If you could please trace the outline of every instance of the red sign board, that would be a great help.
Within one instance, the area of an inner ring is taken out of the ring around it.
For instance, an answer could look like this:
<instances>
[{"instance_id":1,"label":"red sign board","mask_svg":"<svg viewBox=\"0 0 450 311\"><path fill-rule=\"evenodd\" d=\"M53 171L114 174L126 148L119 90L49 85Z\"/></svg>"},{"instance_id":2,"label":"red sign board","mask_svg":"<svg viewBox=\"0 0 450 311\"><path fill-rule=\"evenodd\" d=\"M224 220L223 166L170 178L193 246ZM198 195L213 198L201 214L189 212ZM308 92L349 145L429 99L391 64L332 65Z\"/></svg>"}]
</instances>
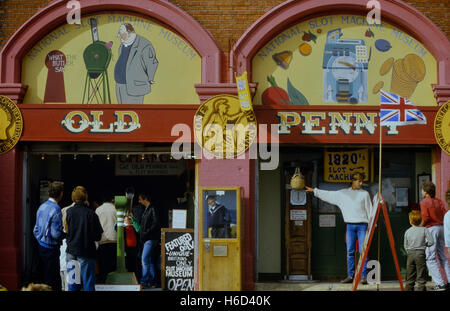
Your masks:
<instances>
[{"instance_id":1,"label":"red sign board","mask_svg":"<svg viewBox=\"0 0 450 311\"><path fill-rule=\"evenodd\" d=\"M21 104L20 108L24 118L24 130L21 141L55 141L120 142L172 142L180 138L179 130L174 131L175 135L171 134L174 126L178 124L185 125L184 129L192 127L193 119L197 106L191 105L176 105L172 106L142 105L76 105L40 104ZM193 135L188 139L192 141Z\"/></svg>"},{"instance_id":2,"label":"red sign board","mask_svg":"<svg viewBox=\"0 0 450 311\"><path fill-rule=\"evenodd\" d=\"M24 130L21 141L54 141L119 142L157 142L194 141L192 125L198 105L73 105L51 104L20 104L20 108L24 118ZM379 106L303 106L281 105L279 106L254 106L258 127L258 142L262 143L279 141L280 144L341 144L379 144ZM419 107L427 119L427 124L420 124L392 127L383 127L383 144L436 144L433 129L433 122L439 107Z\"/></svg>"}]
</instances>

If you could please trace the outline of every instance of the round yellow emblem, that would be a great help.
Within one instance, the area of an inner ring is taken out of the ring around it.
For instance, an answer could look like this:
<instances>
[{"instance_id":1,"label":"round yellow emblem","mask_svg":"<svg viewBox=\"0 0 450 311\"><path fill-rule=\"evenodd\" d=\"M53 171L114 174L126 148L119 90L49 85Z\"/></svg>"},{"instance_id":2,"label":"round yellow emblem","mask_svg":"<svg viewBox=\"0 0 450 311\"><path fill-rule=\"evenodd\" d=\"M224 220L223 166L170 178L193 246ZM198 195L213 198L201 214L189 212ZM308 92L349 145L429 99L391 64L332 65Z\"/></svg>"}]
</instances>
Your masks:
<instances>
[{"instance_id":1,"label":"round yellow emblem","mask_svg":"<svg viewBox=\"0 0 450 311\"><path fill-rule=\"evenodd\" d=\"M448 101L441 106L436 115L434 122L434 130L435 138L441 149L449 155L450 155L450 101Z\"/></svg>"},{"instance_id":2,"label":"round yellow emblem","mask_svg":"<svg viewBox=\"0 0 450 311\"><path fill-rule=\"evenodd\" d=\"M0 154L6 153L10 150L15 147L19 140L22 134L23 128L23 120L21 112L17 105L9 98L0 94Z\"/></svg>"},{"instance_id":3,"label":"round yellow emblem","mask_svg":"<svg viewBox=\"0 0 450 311\"><path fill-rule=\"evenodd\" d=\"M236 96L228 95L217 95L204 102L198 109L194 117L194 135L197 142L203 149L217 158L234 158L242 154L248 149L255 139L257 134L257 130L256 117L253 110L245 110L241 109L239 100Z\"/></svg>"}]
</instances>

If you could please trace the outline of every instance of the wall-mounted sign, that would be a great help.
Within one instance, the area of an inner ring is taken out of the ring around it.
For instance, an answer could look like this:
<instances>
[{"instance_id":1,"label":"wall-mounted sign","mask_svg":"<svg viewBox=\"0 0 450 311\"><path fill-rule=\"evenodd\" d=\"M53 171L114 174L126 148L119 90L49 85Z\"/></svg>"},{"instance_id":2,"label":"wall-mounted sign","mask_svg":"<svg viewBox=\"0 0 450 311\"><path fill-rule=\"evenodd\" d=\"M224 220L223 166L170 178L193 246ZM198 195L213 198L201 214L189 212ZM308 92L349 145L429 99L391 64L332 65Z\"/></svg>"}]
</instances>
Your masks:
<instances>
[{"instance_id":1,"label":"wall-mounted sign","mask_svg":"<svg viewBox=\"0 0 450 311\"><path fill-rule=\"evenodd\" d=\"M306 220L307 218L307 210L293 209L291 209L290 212L290 220L298 221L302 220Z\"/></svg>"},{"instance_id":2,"label":"wall-mounted sign","mask_svg":"<svg viewBox=\"0 0 450 311\"><path fill-rule=\"evenodd\" d=\"M15 147L21 137L23 129L23 120L21 112L17 105L9 98L0 94L0 155L7 152Z\"/></svg>"},{"instance_id":3,"label":"wall-mounted sign","mask_svg":"<svg viewBox=\"0 0 450 311\"><path fill-rule=\"evenodd\" d=\"M368 149L361 149L359 150L334 152L324 151L324 181L329 182L351 182L351 174L354 173L359 172L364 174L364 181L368 181L370 172L369 159L369 153Z\"/></svg>"},{"instance_id":4,"label":"wall-mounted sign","mask_svg":"<svg viewBox=\"0 0 450 311\"><path fill-rule=\"evenodd\" d=\"M161 275L162 287L172 291L194 291L194 229L171 229L163 228L161 235L161 254L162 264Z\"/></svg>"},{"instance_id":5,"label":"wall-mounted sign","mask_svg":"<svg viewBox=\"0 0 450 311\"><path fill-rule=\"evenodd\" d=\"M123 109L127 106L109 105L96 105L97 109L93 109L93 105L89 105L34 104L21 104L20 108L25 126L20 141L84 141L109 142L142 142L146 143L159 142L173 142L180 137L172 133L174 127L181 125L187 134L182 137L189 141L193 141L193 135L189 124L191 124L198 105L178 105L174 106L146 105L134 106L132 110Z\"/></svg>"},{"instance_id":6,"label":"wall-mounted sign","mask_svg":"<svg viewBox=\"0 0 450 311\"><path fill-rule=\"evenodd\" d=\"M172 223L172 228L179 229L186 229L187 215L187 210L181 209L173 209L172 212L172 220L171 225Z\"/></svg>"},{"instance_id":7,"label":"wall-mounted sign","mask_svg":"<svg viewBox=\"0 0 450 311\"><path fill-rule=\"evenodd\" d=\"M115 176L142 176L165 175L181 175L185 169L185 162L171 159L169 154L149 154L144 155L120 155L116 156L115 165Z\"/></svg>"},{"instance_id":8,"label":"wall-mounted sign","mask_svg":"<svg viewBox=\"0 0 450 311\"><path fill-rule=\"evenodd\" d=\"M242 110L246 110L253 109L252 104L251 96L247 77L247 72L245 72L240 76L236 76L236 82L238 91L238 95Z\"/></svg>"},{"instance_id":9,"label":"wall-mounted sign","mask_svg":"<svg viewBox=\"0 0 450 311\"><path fill-rule=\"evenodd\" d=\"M434 132L436 140L439 145L443 151L450 155L450 101L448 101L441 106L436 116L434 123Z\"/></svg>"},{"instance_id":10,"label":"wall-mounted sign","mask_svg":"<svg viewBox=\"0 0 450 311\"><path fill-rule=\"evenodd\" d=\"M226 95L217 95L204 102L198 109L194 118L194 133L197 143L207 152L217 158L233 158L242 154L248 149L255 139L257 134L257 130L256 117L252 109L243 110L239 100L236 96Z\"/></svg>"},{"instance_id":11,"label":"wall-mounted sign","mask_svg":"<svg viewBox=\"0 0 450 311\"><path fill-rule=\"evenodd\" d=\"M319 215L319 227L336 227L336 216L334 215Z\"/></svg>"}]
</instances>

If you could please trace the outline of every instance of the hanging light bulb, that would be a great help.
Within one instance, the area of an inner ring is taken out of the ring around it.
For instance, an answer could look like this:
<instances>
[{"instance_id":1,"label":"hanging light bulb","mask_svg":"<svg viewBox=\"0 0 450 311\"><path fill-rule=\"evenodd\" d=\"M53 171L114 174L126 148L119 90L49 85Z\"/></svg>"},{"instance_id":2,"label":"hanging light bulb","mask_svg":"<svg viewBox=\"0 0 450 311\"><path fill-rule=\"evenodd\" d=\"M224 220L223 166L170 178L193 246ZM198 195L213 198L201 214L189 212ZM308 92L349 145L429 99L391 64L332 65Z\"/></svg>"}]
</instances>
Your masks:
<instances>
[{"instance_id":1,"label":"hanging light bulb","mask_svg":"<svg viewBox=\"0 0 450 311\"><path fill-rule=\"evenodd\" d=\"M107 160L110 160L110 156L111 155L107 154Z\"/></svg>"},{"instance_id":2,"label":"hanging light bulb","mask_svg":"<svg viewBox=\"0 0 450 311\"><path fill-rule=\"evenodd\" d=\"M41 160L45 160L45 154L42 154L41 156Z\"/></svg>"},{"instance_id":3,"label":"hanging light bulb","mask_svg":"<svg viewBox=\"0 0 450 311\"><path fill-rule=\"evenodd\" d=\"M144 160L145 159L145 155L143 154L142 153L141 160Z\"/></svg>"},{"instance_id":4,"label":"hanging light bulb","mask_svg":"<svg viewBox=\"0 0 450 311\"><path fill-rule=\"evenodd\" d=\"M77 154L74 154L74 157L73 157L75 161L77 158Z\"/></svg>"}]
</instances>

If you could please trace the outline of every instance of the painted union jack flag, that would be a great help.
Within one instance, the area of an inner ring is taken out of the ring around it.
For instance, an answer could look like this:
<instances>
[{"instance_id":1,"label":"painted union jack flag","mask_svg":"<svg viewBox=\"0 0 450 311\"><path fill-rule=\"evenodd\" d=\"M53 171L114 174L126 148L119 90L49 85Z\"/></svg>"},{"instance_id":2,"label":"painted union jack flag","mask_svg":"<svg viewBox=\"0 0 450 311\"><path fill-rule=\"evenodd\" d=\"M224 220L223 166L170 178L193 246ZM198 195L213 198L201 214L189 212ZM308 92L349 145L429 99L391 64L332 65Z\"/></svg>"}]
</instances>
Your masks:
<instances>
[{"instance_id":1,"label":"painted union jack flag","mask_svg":"<svg viewBox=\"0 0 450 311\"><path fill-rule=\"evenodd\" d=\"M381 126L394 125L426 124L427 122L425 115L421 111L416 108L412 102L408 99L400 96L396 94L381 90L380 107L380 122Z\"/></svg>"}]
</instances>

